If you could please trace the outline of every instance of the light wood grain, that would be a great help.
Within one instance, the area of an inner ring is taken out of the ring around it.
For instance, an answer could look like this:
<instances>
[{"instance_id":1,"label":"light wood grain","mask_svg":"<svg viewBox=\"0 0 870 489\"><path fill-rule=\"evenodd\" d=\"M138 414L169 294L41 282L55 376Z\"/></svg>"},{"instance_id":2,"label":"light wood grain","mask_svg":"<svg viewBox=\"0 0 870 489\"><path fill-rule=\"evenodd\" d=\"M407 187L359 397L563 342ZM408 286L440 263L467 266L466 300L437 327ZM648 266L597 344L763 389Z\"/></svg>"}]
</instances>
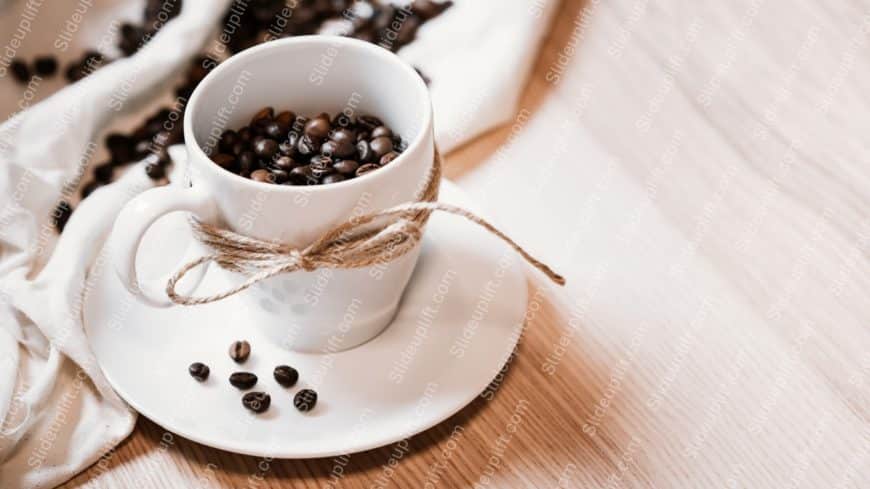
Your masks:
<instances>
[{"instance_id":1,"label":"light wood grain","mask_svg":"<svg viewBox=\"0 0 870 489\"><path fill-rule=\"evenodd\" d=\"M485 203L512 230L520 222L538 232L524 235L568 274L569 287L562 303L548 290L532 291L525 335L491 401L481 398L444 423L410 439L387 484L380 484L397 445L337 459L268 462L211 449L172 435L142 418L132 436L98 464L63 487L474 487L864 487L870 484L870 159L868 148L870 65L866 60L867 32L860 29L870 6L861 2L822 4L807 1L705 2L588 1L565 0L520 104L531 119L505 159L496 154L511 137L511 128L498 129L447 156L447 174L477 196L486 178L519 191L534 175L515 165L544 165L561 137L590 150L567 153L542 178L542 189L565 188L565 178L575 191L559 200L545 191L533 217L519 210L528 203L492 196ZM559 83L548 82L547 74L571 39L578 41ZM504 441L513 414L521 419L508 443ZM627 245L617 240L621 234L632 233ZM332 472L345 474L331 486ZM575 29L585 7L583 28Z\"/></svg>"}]
</instances>

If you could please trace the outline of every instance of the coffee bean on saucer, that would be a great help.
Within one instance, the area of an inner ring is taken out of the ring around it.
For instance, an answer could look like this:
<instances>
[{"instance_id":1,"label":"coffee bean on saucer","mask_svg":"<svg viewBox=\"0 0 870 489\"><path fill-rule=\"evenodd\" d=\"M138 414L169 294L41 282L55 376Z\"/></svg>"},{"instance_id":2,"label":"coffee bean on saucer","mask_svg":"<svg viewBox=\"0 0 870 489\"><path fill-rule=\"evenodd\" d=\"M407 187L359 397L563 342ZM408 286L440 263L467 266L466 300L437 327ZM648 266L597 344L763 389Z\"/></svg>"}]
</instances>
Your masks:
<instances>
[{"instance_id":1,"label":"coffee bean on saucer","mask_svg":"<svg viewBox=\"0 0 870 489\"><path fill-rule=\"evenodd\" d=\"M47 77L56 74L58 67L57 59L53 56L48 55L46 56L41 56L36 58L34 64L34 69L38 75Z\"/></svg>"},{"instance_id":2,"label":"coffee bean on saucer","mask_svg":"<svg viewBox=\"0 0 870 489\"><path fill-rule=\"evenodd\" d=\"M240 389L244 390L252 388L257 383L258 379L256 375L252 373L248 372L236 372L231 374L229 378L229 382L234 386Z\"/></svg>"},{"instance_id":3,"label":"coffee bean on saucer","mask_svg":"<svg viewBox=\"0 0 870 489\"><path fill-rule=\"evenodd\" d=\"M275 368L273 374L276 381L281 385L285 387L292 387L298 380L299 375L297 370L287 365L281 365L276 367Z\"/></svg>"},{"instance_id":4,"label":"coffee bean on saucer","mask_svg":"<svg viewBox=\"0 0 870 489\"><path fill-rule=\"evenodd\" d=\"M23 84L29 82L31 78L32 74L30 69L27 64L23 61L19 59L13 59L10 65L11 70L12 74L16 81Z\"/></svg>"},{"instance_id":5,"label":"coffee bean on saucer","mask_svg":"<svg viewBox=\"0 0 870 489\"><path fill-rule=\"evenodd\" d=\"M269 394L264 392L251 392L245 394L242 398L242 403L244 407L256 413L262 413L269 409L271 398Z\"/></svg>"},{"instance_id":6,"label":"coffee bean on saucer","mask_svg":"<svg viewBox=\"0 0 870 489\"><path fill-rule=\"evenodd\" d=\"M303 389L294 396L294 405L299 411L306 412L311 410L315 407L317 400L317 394L314 390L308 389Z\"/></svg>"},{"instance_id":7,"label":"coffee bean on saucer","mask_svg":"<svg viewBox=\"0 0 870 489\"><path fill-rule=\"evenodd\" d=\"M386 165L392 161L399 156L399 153L395 152L396 151L392 151L382 156L379 162L380 166L382 166Z\"/></svg>"},{"instance_id":8,"label":"coffee bean on saucer","mask_svg":"<svg viewBox=\"0 0 870 489\"><path fill-rule=\"evenodd\" d=\"M200 362L195 362L190 365L188 370L190 375L198 381L202 382L206 380L209 376L210 370L208 366Z\"/></svg>"},{"instance_id":9,"label":"coffee bean on saucer","mask_svg":"<svg viewBox=\"0 0 870 489\"><path fill-rule=\"evenodd\" d=\"M366 164L361 166L356 170L355 175L358 177L375 170L379 168L379 166L375 164Z\"/></svg>"},{"instance_id":10,"label":"coffee bean on saucer","mask_svg":"<svg viewBox=\"0 0 870 489\"><path fill-rule=\"evenodd\" d=\"M243 340L239 340L232 343L229 349L229 356L237 363L242 363L246 361L251 353L251 349L250 345L247 341Z\"/></svg>"}]
</instances>

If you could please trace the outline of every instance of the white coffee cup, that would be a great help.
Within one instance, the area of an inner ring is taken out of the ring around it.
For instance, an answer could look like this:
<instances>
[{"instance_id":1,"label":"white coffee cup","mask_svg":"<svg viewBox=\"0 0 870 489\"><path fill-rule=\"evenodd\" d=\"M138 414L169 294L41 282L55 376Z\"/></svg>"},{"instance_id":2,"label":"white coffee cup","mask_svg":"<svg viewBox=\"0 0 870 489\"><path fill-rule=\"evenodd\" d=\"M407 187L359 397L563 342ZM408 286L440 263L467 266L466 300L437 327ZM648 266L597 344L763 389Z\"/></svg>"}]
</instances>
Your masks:
<instances>
[{"instance_id":1,"label":"white coffee cup","mask_svg":"<svg viewBox=\"0 0 870 489\"><path fill-rule=\"evenodd\" d=\"M356 215L377 211L415 199L433 164L434 148L431 105L426 85L414 69L383 48L353 39L329 36L302 36L273 41L246 50L220 64L200 83L191 96L184 119L190 186L167 186L146 191L127 204L115 223L112 239L113 261L119 278L131 292L156 305L169 305L164 282L139 283L135 259L143 236L157 219L172 211L188 211L204 222L216 223L240 234L304 247L328 229ZM375 115L410 143L405 151L388 165L364 176L332 184L300 187L256 182L226 171L211 161L205 152L216 147L221 131L246 125L254 113L265 106L293 110L300 114L315 115L321 112ZM418 249L383 265L351 270L326 269L283 274L266 280L238 294L249 308L250 327L264 327L269 337L287 348L303 351L338 351L354 347L376 336L392 319L419 255ZM231 274L235 284L244 278L239 274Z\"/></svg>"}]
</instances>

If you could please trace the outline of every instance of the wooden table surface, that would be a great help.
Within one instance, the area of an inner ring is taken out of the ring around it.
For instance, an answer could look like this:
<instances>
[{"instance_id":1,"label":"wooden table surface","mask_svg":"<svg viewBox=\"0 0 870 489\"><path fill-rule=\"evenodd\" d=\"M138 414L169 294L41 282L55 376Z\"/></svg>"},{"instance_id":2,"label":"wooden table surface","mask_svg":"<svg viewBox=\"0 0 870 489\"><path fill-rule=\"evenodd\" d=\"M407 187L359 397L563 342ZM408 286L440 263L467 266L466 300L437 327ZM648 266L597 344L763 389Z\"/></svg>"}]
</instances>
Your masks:
<instances>
[{"instance_id":1,"label":"wooden table surface","mask_svg":"<svg viewBox=\"0 0 870 489\"><path fill-rule=\"evenodd\" d=\"M508 167L495 153L509 141L515 154L527 155L555 144L546 135L547 120L569 119L579 140L590 141L611 160L563 157L576 192L554 213L586 220L593 205L604 216L621 195L646 195L650 204L637 225L648 239L628 252L607 241L594 223L574 238L585 248L565 259L544 245L538 247L564 267L570 282L564 303L532 283L526 331L491 400L480 398L445 422L408 440L408 450L395 445L346 457L301 461L263 460L208 448L173 435L141 416L133 435L101 461L63 487L445 487L870 487L870 163L870 64L866 60L870 7L866 2L817 3L808 1L676 2L565 0L520 102L532 122L514 143L510 127L494 131L447 156L447 174L474 193L483 166ZM671 259L681 265L682 276L659 275L653 270L663 242L677 244ZM710 307L690 308L699 292L707 293ZM510 221L513 203L505 200L498 217ZM552 376L544 366L555 357L559 367ZM595 264L610 259L604 279ZM542 230L561 242L558 230Z\"/></svg>"}]
</instances>

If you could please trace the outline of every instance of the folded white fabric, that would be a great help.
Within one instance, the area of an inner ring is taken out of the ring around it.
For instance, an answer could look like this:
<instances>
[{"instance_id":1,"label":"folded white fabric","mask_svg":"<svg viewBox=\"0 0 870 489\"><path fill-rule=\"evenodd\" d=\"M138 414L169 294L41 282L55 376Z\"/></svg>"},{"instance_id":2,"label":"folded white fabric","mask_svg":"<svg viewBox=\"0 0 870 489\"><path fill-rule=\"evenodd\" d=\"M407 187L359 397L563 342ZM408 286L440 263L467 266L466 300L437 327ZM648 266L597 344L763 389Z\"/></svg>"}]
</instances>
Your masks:
<instances>
[{"instance_id":1,"label":"folded white fabric","mask_svg":"<svg viewBox=\"0 0 870 489\"><path fill-rule=\"evenodd\" d=\"M132 57L115 62L20 113L0 126L0 488L54 487L91 464L131 432L136 416L111 390L90 352L81 320L81 307L92 276L108 272L99 252L120 206L150 184L141 167L129 172L122 179L95 192L78 207L59 241L55 238L48 219L59 198L68 198L96 147L95 138L122 115L138 111L137 104L166 91L166 80L186 65L212 35L229 0L186 0L181 15L167 24L154 39ZM436 139L446 151L509 119L557 2L553 0L503 0L497 3L460 0L449 10L421 28L417 40L399 54L429 75L436 118ZM24 17L12 1L0 15L0 42L8 42ZM39 21L47 26L70 17L77 2L43 8ZM52 28L43 33L31 21L28 43L48 49L58 32ZM19 110L19 98L0 95L0 111L7 115ZM128 2L102 17L113 18L139 2ZM122 101L123 110L116 112L107 101Z\"/></svg>"}]
</instances>

